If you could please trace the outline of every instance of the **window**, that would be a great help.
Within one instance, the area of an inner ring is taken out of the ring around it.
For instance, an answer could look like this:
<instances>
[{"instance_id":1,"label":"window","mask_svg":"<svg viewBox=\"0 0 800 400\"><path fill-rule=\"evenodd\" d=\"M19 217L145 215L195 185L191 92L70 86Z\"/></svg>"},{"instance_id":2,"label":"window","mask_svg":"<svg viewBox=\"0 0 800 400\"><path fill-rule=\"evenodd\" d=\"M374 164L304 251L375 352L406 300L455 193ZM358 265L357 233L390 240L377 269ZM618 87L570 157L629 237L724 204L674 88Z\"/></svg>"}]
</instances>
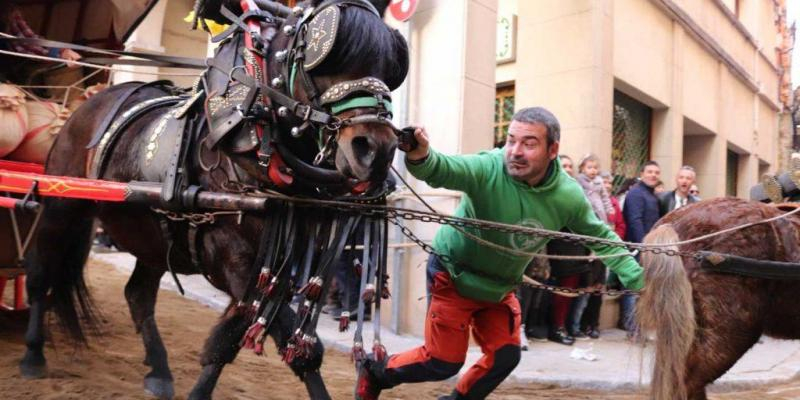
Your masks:
<instances>
[{"instance_id":1,"label":"window","mask_svg":"<svg viewBox=\"0 0 800 400\"><path fill-rule=\"evenodd\" d=\"M497 88L495 102L494 137L494 147L503 147L508 133L508 128L514 113L514 97L515 91L513 85Z\"/></svg>"},{"instance_id":2,"label":"window","mask_svg":"<svg viewBox=\"0 0 800 400\"><path fill-rule=\"evenodd\" d=\"M615 191L627 178L638 177L640 169L650 157L650 142L652 111L649 107L618 91L614 91L614 99L612 145L612 160L611 171L614 177L613 186Z\"/></svg>"},{"instance_id":3,"label":"window","mask_svg":"<svg viewBox=\"0 0 800 400\"><path fill-rule=\"evenodd\" d=\"M738 166L739 166L739 155L733 151L729 149L727 151L726 174L726 195L734 197L737 196Z\"/></svg>"}]
</instances>

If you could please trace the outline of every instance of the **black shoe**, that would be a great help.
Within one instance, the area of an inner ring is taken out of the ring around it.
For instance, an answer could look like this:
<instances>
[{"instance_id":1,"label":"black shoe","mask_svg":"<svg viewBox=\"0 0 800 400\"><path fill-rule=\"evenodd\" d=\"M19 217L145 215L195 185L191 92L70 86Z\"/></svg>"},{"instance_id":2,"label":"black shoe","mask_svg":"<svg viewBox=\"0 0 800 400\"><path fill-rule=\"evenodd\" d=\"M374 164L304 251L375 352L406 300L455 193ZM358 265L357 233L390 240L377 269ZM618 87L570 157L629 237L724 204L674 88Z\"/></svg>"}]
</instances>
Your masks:
<instances>
[{"instance_id":1,"label":"black shoe","mask_svg":"<svg viewBox=\"0 0 800 400\"><path fill-rule=\"evenodd\" d=\"M550 333L548 337L549 340L558 343L570 346L574 344L575 340L574 338L568 335L565 328L560 328Z\"/></svg>"},{"instance_id":2,"label":"black shoe","mask_svg":"<svg viewBox=\"0 0 800 400\"><path fill-rule=\"evenodd\" d=\"M581 331L577 331L572 335L575 340L587 340L589 339L588 335Z\"/></svg>"},{"instance_id":3,"label":"black shoe","mask_svg":"<svg viewBox=\"0 0 800 400\"><path fill-rule=\"evenodd\" d=\"M586 329L586 336L587 336L592 339L598 339L600 336L599 332L596 328Z\"/></svg>"}]
</instances>

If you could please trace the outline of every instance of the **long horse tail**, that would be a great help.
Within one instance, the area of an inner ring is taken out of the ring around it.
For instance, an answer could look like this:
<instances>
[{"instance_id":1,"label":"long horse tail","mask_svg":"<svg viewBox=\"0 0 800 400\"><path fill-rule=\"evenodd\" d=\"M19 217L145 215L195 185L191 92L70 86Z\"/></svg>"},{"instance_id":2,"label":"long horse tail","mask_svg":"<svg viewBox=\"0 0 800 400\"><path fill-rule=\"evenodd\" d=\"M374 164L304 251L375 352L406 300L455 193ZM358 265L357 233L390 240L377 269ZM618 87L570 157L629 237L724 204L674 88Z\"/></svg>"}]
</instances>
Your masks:
<instances>
[{"instance_id":1,"label":"long horse tail","mask_svg":"<svg viewBox=\"0 0 800 400\"><path fill-rule=\"evenodd\" d=\"M40 226L37 243L30 267L43 269L38 273L44 273L46 282L49 286L49 304L59 323L74 344L87 344L86 332L98 333L98 312L84 278L84 268L90 251L93 234L93 219L89 215L91 205L79 200L53 200L45 203L43 220L48 222Z\"/></svg>"},{"instance_id":2,"label":"long horse tail","mask_svg":"<svg viewBox=\"0 0 800 400\"><path fill-rule=\"evenodd\" d=\"M696 328L695 315L692 299L692 289L681 257L668 255L661 253L644 252L641 259L645 274L646 287L639 300L636 313L639 326L643 329L656 331L655 358L651 386L651 399L661 400L686 399L687 394L685 385L686 361L693 341ZM651 231L644 239L645 244L657 244L674 243L681 240L671 224L664 224ZM676 246L668 249L677 250Z\"/></svg>"}]
</instances>

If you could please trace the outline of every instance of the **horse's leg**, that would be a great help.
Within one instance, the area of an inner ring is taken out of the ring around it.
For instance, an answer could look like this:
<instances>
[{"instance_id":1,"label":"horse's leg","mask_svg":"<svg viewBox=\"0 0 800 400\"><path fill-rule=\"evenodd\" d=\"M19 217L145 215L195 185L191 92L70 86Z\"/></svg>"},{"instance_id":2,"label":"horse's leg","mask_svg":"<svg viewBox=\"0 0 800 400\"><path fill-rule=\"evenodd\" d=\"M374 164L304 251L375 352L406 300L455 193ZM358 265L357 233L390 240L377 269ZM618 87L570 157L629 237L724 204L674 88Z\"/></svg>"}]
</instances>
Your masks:
<instances>
[{"instance_id":1,"label":"horse's leg","mask_svg":"<svg viewBox=\"0 0 800 400\"><path fill-rule=\"evenodd\" d=\"M168 365L167 352L159 333L154 316L156 299L160 280L165 271L161 268L157 268L146 265L137 260L134 270L125 287L125 295L136 330L142 337L145 349L145 364L151 367L151 371L145 376L144 383L145 391L160 399L170 399L174 396L173 379Z\"/></svg>"},{"instance_id":2,"label":"horse's leg","mask_svg":"<svg viewBox=\"0 0 800 400\"><path fill-rule=\"evenodd\" d=\"M45 339L44 324L45 307L46 293L48 289L47 278L44 270L41 265L35 264L30 264L26 269L26 287L29 305L29 317L27 329L25 336L26 350L25 354L20 363L20 372L24 378L42 378L47 374L46 365L46 360L43 353L43 347Z\"/></svg>"},{"instance_id":3,"label":"horse's leg","mask_svg":"<svg viewBox=\"0 0 800 400\"><path fill-rule=\"evenodd\" d=\"M324 347L318 338L310 355L302 358L298 357L293 360L289 365L293 372L304 382L310 398L324 400L330 398L319 370L322 364L324 351ZM288 304L284 304L269 332L277 347L282 350L285 350L294 328L296 316L295 312L290 308Z\"/></svg>"},{"instance_id":4,"label":"horse's leg","mask_svg":"<svg viewBox=\"0 0 800 400\"><path fill-rule=\"evenodd\" d=\"M241 314L237 312L235 307L231 304L222 319L213 329L205 344L201 360L202 370L197 382L189 395L188 400L211 399L214 388L225 364L232 362L237 355L240 348L239 341L245 333L248 327L248 320Z\"/></svg>"},{"instance_id":5,"label":"horse's leg","mask_svg":"<svg viewBox=\"0 0 800 400\"><path fill-rule=\"evenodd\" d=\"M30 308L30 318L25 336L26 352L19 365L22 376L28 378L40 378L46 376L46 360L43 353L45 338L44 317L50 300L54 309L70 338L78 342L86 342L81 325L81 319L90 326L94 325L91 302L83 278L82 271L90 249L94 208L90 203L76 200L57 200L47 199L45 203L33 248L28 252L25 264L26 276L26 286ZM48 300L48 291L52 298Z\"/></svg>"},{"instance_id":6,"label":"horse's leg","mask_svg":"<svg viewBox=\"0 0 800 400\"><path fill-rule=\"evenodd\" d=\"M742 284L738 278L714 276L695 279L694 283L695 291L695 309L698 326L692 346L687 359L685 380L688 400L706 400L705 388L731 368L758 340L762 332L761 319L764 301L757 295L761 292L755 288ZM731 299L735 299L736 304L731 303Z\"/></svg>"}]
</instances>

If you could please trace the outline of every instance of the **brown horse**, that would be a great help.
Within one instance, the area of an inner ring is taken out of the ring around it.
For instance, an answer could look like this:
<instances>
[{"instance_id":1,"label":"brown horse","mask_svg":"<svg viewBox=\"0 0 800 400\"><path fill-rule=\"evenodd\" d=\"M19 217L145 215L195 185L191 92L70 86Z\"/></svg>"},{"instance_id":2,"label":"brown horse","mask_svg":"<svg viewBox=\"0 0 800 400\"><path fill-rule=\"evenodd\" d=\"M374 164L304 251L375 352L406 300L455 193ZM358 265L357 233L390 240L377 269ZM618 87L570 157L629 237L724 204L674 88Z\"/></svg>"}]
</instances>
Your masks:
<instances>
[{"instance_id":1,"label":"brown horse","mask_svg":"<svg viewBox=\"0 0 800 400\"><path fill-rule=\"evenodd\" d=\"M656 337L655 360L650 397L659 400L687 399L694 400L706 399L705 387L724 374L756 343L762 334L781 339L800 339L800 309L795 305L800 283L792 280L773 280L704 271L696 258L671 256L646 252L642 256L642 264L646 271L646 286L638 304L637 315L642 328L655 330ZM779 208L761 203L728 198L705 201L679 209L663 218L646 238L645 243L673 243L713 233L742 224L761 221L785 213ZM678 250L690 252L705 250L761 260L799 262L800 258L799 236L800 218L793 215L770 222L758 224L739 230L680 246Z\"/></svg>"},{"instance_id":2,"label":"brown horse","mask_svg":"<svg viewBox=\"0 0 800 400\"><path fill-rule=\"evenodd\" d=\"M385 119L388 94L404 80L408 66L408 51L404 38L381 20L386 1L376 1L377 10L365 0L327 1L319 10L287 15L283 26L272 26L256 39L265 50L271 87L281 89L284 102L298 107L269 108L255 95L255 107L243 106L247 97L237 97L248 78L231 79L243 73L245 61L260 49L245 49L244 33L234 24L196 90L198 102L166 85L129 83L112 87L93 97L73 114L59 135L46 164L46 174L122 181L166 181L171 160L183 160L184 181L208 191L241 193L269 189L307 196L352 192L353 181L379 188L384 183L397 143L395 129L375 117L380 111ZM80 200L49 198L44 201L44 213L35 244L27 259L27 287L32 312L26 337L27 351L19 367L24 377L46 376L44 314L50 306L63 326L77 341L85 341L84 327L95 322L92 303L83 278L83 268L90 250L94 218L99 219L116 244L138 258L124 292L136 330L143 336L146 364L152 368L143 381L146 391L160 398L172 398L174 391L167 353L156 326L155 303L160 279L168 270L183 274L203 273L214 286L228 293L233 301L207 339L201 358L203 369L189 399L209 399L225 364L233 361L253 317L238 302L253 302L251 294L270 236L273 244L309 228L302 223L315 219L319 233L335 216L320 210L308 210L293 219L284 207L277 206L261 213L217 217L215 222L197 227L187 221L165 220L165 216L142 204L111 204ZM312 31L298 19L305 16L312 22L324 11L339 19L328 19L337 29L335 40L312 68L304 65L296 34ZM322 344L317 342L312 355L289 364L304 382L311 398L329 398L318 370L322 360ZM268 334L284 349L296 326L288 295L276 299ZM338 108L323 102L330 87L348 89L334 92L343 101L367 94L377 100ZM215 145L207 145L215 130L213 121L205 122L208 115L221 114L220 121L238 120L224 137L214 137ZM124 120L124 111L139 108L139 115L116 127L104 125L117 104ZM272 247L297 263L302 244L313 250L317 242L300 243L293 247L279 243ZM267 171L279 157L287 164L271 172L294 179L289 187L281 189ZM269 144L276 144L272 158L263 157L267 138L254 135L259 124L272 135ZM318 126L311 119L327 113L344 124ZM89 150L95 132L109 132L119 129L117 136L103 136L95 150ZM189 143L185 153L171 152L182 139ZM194 129L174 129L180 116ZM275 233L286 220L296 221L289 227ZM320 7L321 0L302 3L307 7ZM264 27L278 20L261 16ZM260 96L273 95L268 89L262 84ZM295 289L285 282L284 294ZM349 234L337 225L336 233ZM325 135L322 148L317 135ZM313 251L304 260L315 260ZM328 240L320 233L316 241Z\"/></svg>"}]
</instances>

